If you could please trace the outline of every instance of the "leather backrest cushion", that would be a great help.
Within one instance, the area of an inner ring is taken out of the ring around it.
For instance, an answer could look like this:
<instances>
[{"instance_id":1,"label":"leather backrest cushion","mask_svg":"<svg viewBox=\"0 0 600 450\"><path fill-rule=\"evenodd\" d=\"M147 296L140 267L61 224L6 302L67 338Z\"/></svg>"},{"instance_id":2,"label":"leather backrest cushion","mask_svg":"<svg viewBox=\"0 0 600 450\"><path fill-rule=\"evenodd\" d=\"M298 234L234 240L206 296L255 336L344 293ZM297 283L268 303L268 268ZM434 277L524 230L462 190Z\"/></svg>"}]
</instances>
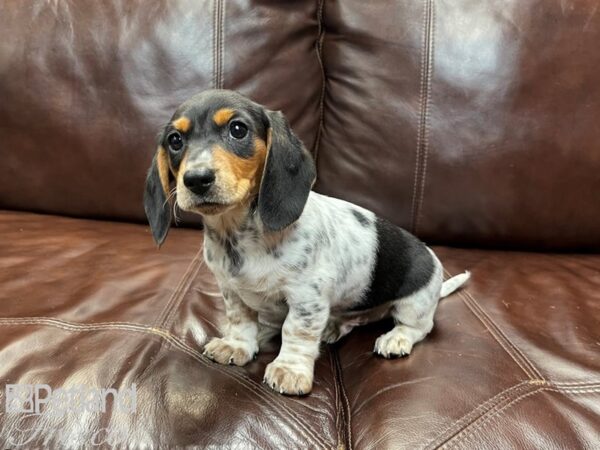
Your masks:
<instances>
[{"instance_id":1,"label":"leather backrest cushion","mask_svg":"<svg viewBox=\"0 0 600 450\"><path fill-rule=\"evenodd\" d=\"M0 177L0 207L79 216L144 221L142 198L144 178L155 150L155 135L182 101L201 90L217 87L236 89L273 109L282 109L310 149L313 145L318 127L323 74L314 50L317 32L317 2L164 0L149 2L124 0L80 2L24 0L0 3L0 146L2 173Z\"/></svg>"},{"instance_id":2,"label":"leather backrest cushion","mask_svg":"<svg viewBox=\"0 0 600 450\"><path fill-rule=\"evenodd\" d=\"M256 0L168 1L51 2L27 0L0 4L0 147L3 175L0 179L0 207L82 216L145 221L141 201L145 173L155 149L154 136L180 102L205 88L222 87L236 89L273 109L282 109L309 149L315 149L319 175L315 190L364 205L432 242L442 243L566 249L600 248L600 121L600 51L600 18L594 1L547 2L486 0L362 1L335 2ZM322 42L326 92L321 106L323 75L315 47Z\"/></svg>"},{"instance_id":3,"label":"leather backrest cushion","mask_svg":"<svg viewBox=\"0 0 600 450\"><path fill-rule=\"evenodd\" d=\"M542 248L600 248L600 17L595 0L557 1L444 0L413 2L348 0L343 2L325 2L325 34L323 48L327 82L324 106L324 127L318 150L318 191L357 202L432 241L459 244L515 246Z\"/></svg>"}]
</instances>

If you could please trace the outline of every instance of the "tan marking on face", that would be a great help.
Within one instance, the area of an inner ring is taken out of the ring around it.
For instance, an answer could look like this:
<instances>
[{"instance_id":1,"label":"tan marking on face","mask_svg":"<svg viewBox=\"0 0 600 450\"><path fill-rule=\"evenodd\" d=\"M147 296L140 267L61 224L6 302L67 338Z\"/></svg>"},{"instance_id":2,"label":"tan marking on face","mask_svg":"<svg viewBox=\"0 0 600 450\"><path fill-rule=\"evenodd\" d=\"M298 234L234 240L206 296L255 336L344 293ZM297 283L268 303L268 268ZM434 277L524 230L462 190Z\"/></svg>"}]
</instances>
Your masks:
<instances>
[{"instance_id":1,"label":"tan marking on face","mask_svg":"<svg viewBox=\"0 0 600 450\"><path fill-rule=\"evenodd\" d=\"M269 128L267 132L267 144L266 142L267 151L270 151L272 144L272 128Z\"/></svg>"},{"instance_id":2,"label":"tan marking on face","mask_svg":"<svg viewBox=\"0 0 600 450\"><path fill-rule=\"evenodd\" d=\"M213 114L213 119L214 123L218 126L222 126L226 124L233 116L235 113L235 111L229 108L222 108L215 112L214 116Z\"/></svg>"},{"instance_id":3,"label":"tan marking on face","mask_svg":"<svg viewBox=\"0 0 600 450\"><path fill-rule=\"evenodd\" d=\"M177 204L181 209L188 210L192 205L192 200L189 192L185 186L183 182L183 176L185 173L187 162L188 157L188 153L186 152L183 157L181 161L179 166L179 170L175 172L177 192Z\"/></svg>"},{"instance_id":4,"label":"tan marking on face","mask_svg":"<svg viewBox=\"0 0 600 450\"><path fill-rule=\"evenodd\" d=\"M157 157L156 157L159 176L165 195L168 195L169 191L169 174L170 168L168 155L163 146L159 146L157 152Z\"/></svg>"},{"instance_id":5,"label":"tan marking on face","mask_svg":"<svg viewBox=\"0 0 600 450\"><path fill-rule=\"evenodd\" d=\"M265 145L265 164L267 162L271 148L272 144L272 128L268 128L267 133L267 139L265 144L265 142L261 140ZM262 188L262 184L263 180L262 181L262 176L261 174L261 179L259 183L259 193Z\"/></svg>"},{"instance_id":6,"label":"tan marking on face","mask_svg":"<svg viewBox=\"0 0 600 450\"><path fill-rule=\"evenodd\" d=\"M186 169L187 161L188 157L188 153L186 152L183 157L181 161L177 172L175 172L175 175L178 181L178 186L179 184L183 185L183 180L182 178L185 173Z\"/></svg>"},{"instance_id":7,"label":"tan marking on face","mask_svg":"<svg viewBox=\"0 0 600 450\"><path fill-rule=\"evenodd\" d=\"M214 167L217 172L217 183L220 189L229 202L234 203L241 203L252 195L258 191L266 157L266 144L262 139L256 138L254 144L254 154L249 158L242 158L231 153L219 146L216 146L213 151L213 163Z\"/></svg>"},{"instance_id":8,"label":"tan marking on face","mask_svg":"<svg viewBox=\"0 0 600 450\"><path fill-rule=\"evenodd\" d=\"M181 117L172 122L173 127L177 130L183 133L187 133L190 130L191 126L191 120L188 118L184 116Z\"/></svg>"}]
</instances>

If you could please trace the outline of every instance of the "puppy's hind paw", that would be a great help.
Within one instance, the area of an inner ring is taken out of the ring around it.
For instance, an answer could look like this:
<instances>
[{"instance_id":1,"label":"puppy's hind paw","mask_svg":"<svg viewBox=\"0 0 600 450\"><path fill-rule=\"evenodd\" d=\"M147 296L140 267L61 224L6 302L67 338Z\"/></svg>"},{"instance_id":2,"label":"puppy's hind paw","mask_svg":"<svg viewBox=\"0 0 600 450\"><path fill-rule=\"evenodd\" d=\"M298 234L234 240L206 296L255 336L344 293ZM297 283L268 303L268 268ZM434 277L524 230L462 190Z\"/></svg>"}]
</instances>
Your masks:
<instances>
[{"instance_id":1,"label":"puppy's hind paw","mask_svg":"<svg viewBox=\"0 0 600 450\"><path fill-rule=\"evenodd\" d=\"M378 355L388 359L406 356L410 354L412 350L413 344L410 340L406 339L402 334L393 330L379 337L376 341L373 352Z\"/></svg>"}]
</instances>

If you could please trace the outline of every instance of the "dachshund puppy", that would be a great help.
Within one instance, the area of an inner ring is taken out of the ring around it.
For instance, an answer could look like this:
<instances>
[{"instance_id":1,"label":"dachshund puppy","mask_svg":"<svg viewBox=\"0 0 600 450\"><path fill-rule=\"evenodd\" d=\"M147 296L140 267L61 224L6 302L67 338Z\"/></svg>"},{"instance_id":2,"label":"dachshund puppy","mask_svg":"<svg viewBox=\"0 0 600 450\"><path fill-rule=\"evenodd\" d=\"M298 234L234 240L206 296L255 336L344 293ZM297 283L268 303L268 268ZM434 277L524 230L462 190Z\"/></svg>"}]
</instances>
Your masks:
<instances>
[{"instance_id":1,"label":"dachshund puppy","mask_svg":"<svg viewBox=\"0 0 600 450\"><path fill-rule=\"evenodd\" d=\"M357 205L311 192L316 175L314 162L281 113L269 110L232 91L213 90L200 93L181 105L158 138L158 148L146 180L144 207L155 240L159 246L166 238L171 220L171 208L167 196L174 184L177 204L181 209L201 214L205 226L204 259L216 278L225 302L227 323L222 337L212 339L204 348L204 355L219 363L242 366L252 360L259 350L259 337L275 329L283 335L279 356L267 366L264 379L270 387L283 394L302 395L310 392L313 384L313 372L321 341L335 342L358 325L392 315L395 327L377 339L373 352L386 358L408 355L414 346L431 331L438 300L459 288L469 277L468 271L444 282L442 265L434 253L413 235Z\"/></svg>"}]
</instances>

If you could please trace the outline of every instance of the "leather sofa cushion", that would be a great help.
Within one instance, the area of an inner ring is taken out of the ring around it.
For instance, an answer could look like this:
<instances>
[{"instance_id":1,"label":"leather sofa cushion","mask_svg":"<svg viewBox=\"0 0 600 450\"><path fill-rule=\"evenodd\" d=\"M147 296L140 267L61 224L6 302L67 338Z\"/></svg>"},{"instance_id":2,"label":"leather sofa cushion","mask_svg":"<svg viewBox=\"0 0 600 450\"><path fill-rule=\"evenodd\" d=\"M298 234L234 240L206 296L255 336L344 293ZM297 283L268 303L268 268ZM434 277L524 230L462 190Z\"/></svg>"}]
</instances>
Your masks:
<instances>
[{"instance_id":1,"label":"leather sofa cushion","mask_svg":"<svg viewBox=\"0 0 600 450\"><path fill-rule=\"evenodd\" d=\"M0 215L0 302L3 306L0 321L0 379L12 383L44 383L56 388L80 383L100 388L136 386L138 397L137 414L75 416L60 424L50 417L37 417L24 424L20 415L0 415L0 443L4 447L22 435L17 428L40 426L68 430L67 434L40 433L38 445L65 446L67 442L89 442L99 429L125 430L127 446L211 445L268 448L365 448L438 446L469 448L488 445L553 447L559 444L572 448L591 447L598 434L597 419L600 415L600 366L597 324L600 320L600 255L546 254L434 248L450 274L469 268L474 274L468 288L443 300L437 312L435 329L407 358L387 361L370 354L376 337L392 325L386 321L356 330L335 346L324 346L316 368L315 391L304 399L277 395L261 383L265 367L276 355L279 343L272 340L255 360L243 368L216 365L201 356L202 345L219 331L224 309L213 278L197 256L202 244L202 232L176 228L159 252L153 245L147 226L1 211Z\"/></svg>"},{"instance_id":2,"label":"leather sofa cushion","mask_svg":"<svg viewBox=\"0 0 600 450\"><path fill-rule=\"evenodd\" d=\"M273 109L282 109L308 148L312 149L319 126L322 73L314 48L318 27L316 2L209 1L165 0L148 5L123 1L79 3L27 0L20 2L6 2L0 6L0 41L11 44L0 46L0 133L3 175L0 179L0 208L33 211L82 217L145 221L142 203L144 180L156 147L155 137L180 103L202 90L223 87L238 90Z\"/></svg>"},{"instance_id":3,"label":"leather sofa cushion","mask_svg":"<svg viewBox=\"0 0 600 450\"><path fill-rule=\"evenodd\" d=\"M341 2L325 2L323 54L326 72L323 131L318 150L318 191L358 203L433 242L460 245L555 249L600 248L600 210L597 206L600 193L600 125L600 51L600 20L596 1L556 2L477 0L447 0L414 2L349 0Z\"/></svg>"}]
</instances>

